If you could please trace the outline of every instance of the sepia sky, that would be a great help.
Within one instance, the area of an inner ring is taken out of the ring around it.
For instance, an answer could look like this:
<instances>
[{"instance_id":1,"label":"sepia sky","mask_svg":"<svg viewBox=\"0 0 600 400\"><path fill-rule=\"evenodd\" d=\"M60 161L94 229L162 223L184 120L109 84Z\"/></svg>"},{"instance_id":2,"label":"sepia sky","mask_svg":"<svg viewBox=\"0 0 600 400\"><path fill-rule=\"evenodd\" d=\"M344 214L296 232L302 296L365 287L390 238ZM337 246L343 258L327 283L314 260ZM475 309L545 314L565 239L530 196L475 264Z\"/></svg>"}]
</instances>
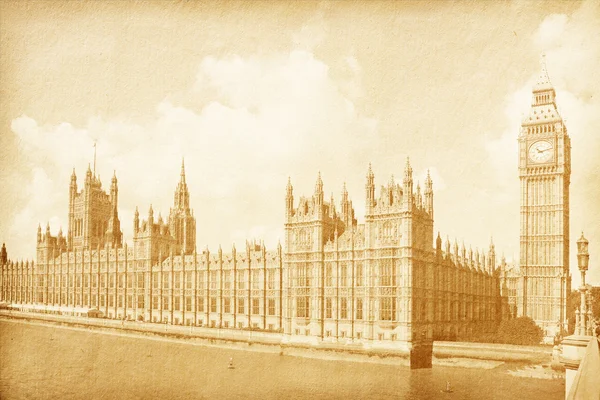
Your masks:
<instances>
[{"instance_id":1,"label":"sepia sky","mask_svg":"<svg viewBox=\"0 0 600 400\"><path fill-rule=\"evenodd\" d=\"M492 235L498 251L511 260L519 254L519 183L517 165L517 138L522 115L528 111L541 53L545 52L550 79L557 91L557 102L572 140L571 215L571 270L578 285L575 242L583 230L590 241L590 281L600 284L600 17L599 2L489 2L246 2L37 2L0 2L0 240L6 242L10 258L35 258L36 225L50 223L52 233L67 229L69 175L75 167L80 189L88 163L93 162L93 142L97 142L97 171L107 189L115 169L119 182L119 215L126 240L131 243L133 213L137 205L144 219L151 203L156 214L168 215L184 156L191 202L197 221L197 249L243 247L246 239L263 239L269 248L283 238L285 184L291 176L295 197L312 195L319 170L322 175L327 199L332 192L337 204L345 181L360 223L364 220L367 163L372 162L377 187L388 182L392 174L401 181L407 155L421 184L429 168L434 182L435 231L474 248L488 248Z\"/></svg>"}]
</instances>

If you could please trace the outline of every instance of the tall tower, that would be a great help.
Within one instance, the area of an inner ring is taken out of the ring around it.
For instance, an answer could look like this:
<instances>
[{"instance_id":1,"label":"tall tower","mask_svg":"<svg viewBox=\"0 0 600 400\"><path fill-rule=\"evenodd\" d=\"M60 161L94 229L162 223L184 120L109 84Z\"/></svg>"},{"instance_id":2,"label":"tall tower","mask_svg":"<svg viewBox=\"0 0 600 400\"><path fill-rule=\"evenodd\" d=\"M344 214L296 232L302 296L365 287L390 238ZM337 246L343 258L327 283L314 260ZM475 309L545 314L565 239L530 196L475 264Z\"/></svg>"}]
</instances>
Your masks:
<instances>
[{"instance_id":1,"label":"tall tower","mask_svg":"<svg viewBox=\"0 0 600 400\"><path fill-rule=\"evenodd\" d=\"M567 330L567 304L571 281L569 270L569 192L571 165L571 146L566 127L556 107L556 95L547 73L544 59L539 78L533 89L531 110L522 122L519 138L519 171L521 195L520 216L520 246L521 294L517 306L518 315L531 317L545 332L546 337L551 337L561 328Z\"/></svg>"},{"instance_id":2,"label":"tall tower","mask_svg":"<svg viewBox=\"0 0 600 400\"><path fill-rule=\"evenodd\" d=\"M169 217L169 229L176 242L176 253L182 252L186 254L192 254L195 248L196 242L196 222L189 205L189 192L186 182L184 160L182 160L180 179L174 194L174 207L171 209Z\"/></svg>"},{"instance_id":3,"label":"tall tower","mask_svg":"<svg viewBox=\"0 0 600 400\"><path fill-rule=\"evenodd\" d=\"M102 247L108 244L112 247L122 247L122 234L118 214L118 188L116 175L112 177L110 195L104 191L99 176L97 177L88 166L82 191L78 192L76 175L74 170L71 176L69 192L69 228L67 236L68 250L79 249L93 249L98 246Z\"/></svg>"}]
</instances>

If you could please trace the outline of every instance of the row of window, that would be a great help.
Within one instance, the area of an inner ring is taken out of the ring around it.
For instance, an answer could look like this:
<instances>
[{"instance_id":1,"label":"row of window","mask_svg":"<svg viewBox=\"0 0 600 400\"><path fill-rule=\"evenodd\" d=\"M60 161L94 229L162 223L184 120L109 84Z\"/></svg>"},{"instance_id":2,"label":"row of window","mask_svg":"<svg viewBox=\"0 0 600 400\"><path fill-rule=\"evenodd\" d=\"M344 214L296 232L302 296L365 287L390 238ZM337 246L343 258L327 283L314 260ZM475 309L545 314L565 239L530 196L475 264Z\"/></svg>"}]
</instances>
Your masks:
<instances>
[{"instance_id":1,"label":"row of window","mask_svg":"<svg viewBox=\"0 0 600 400\"><path fill-rule=\"evenodd\" d=\"M83 282L83 287L90 288L90 283L93 288L98 287L98 279L102 288L107 288L107 275L103 272L98 277L98 273L89 274L79 274L47 275L48 287L81 287ZM193 271L186 271L184 275L180 270L172 273L162 273L162 280L159 272L152 272L152 288L158 288L162 285L162 289L171 289L171 283L174 289L186 288L192 290L194 281ZM144 272L137 273L108 274L108 287L114 289L116 285L120 288L133 288L134 282L140 290L144 288ZM277 283L278 270L268 269L267 274L267 289L273 290L278 288ZM251 277L251 289L262 289L262 271L253 269ZM27 282L27 286L31 286L31 276L7 276L9 283L21 285L23 281ZM247 271L238 271L237 289L247 289ZM211 289L219 289L219 271L210 271L209 280ZM233 272L224 271L222 277L224 289L231 289ZM203 289L205 285L203 272L197 275L197 289ZM45 276L38 276L37 286L44 286Z\"/></svg>"},{"instance_id":2,"label":"row of window","mask_svg":"<svg viewBox=\"0 0 600 400\"><path fill-rule=\"evenodd\" d=\"M334 273L334 264L329 262L325 264L325 287L333 287L336 283L340 286L352 286L352 279L354 279L354 286L360 287L364 285L364 268L362 263L355 264L354 276L352 276L352 266L346 262L339 265L339 272ZM380 260L375 267L378 273L375 277L377 278L377 286L395 286L397 282L396 271L392 260ZM292 271L292 280L293 286L300 287L311 287L313 280L313 269L310 264L304 263L299 263Z\"/></svg>"},{"instance_id":3,"label":"row of window","mask_svg":"<svg viewBox=\"0 0 600 400\"><path fill-rule=\"evenodd\" d=\"M113 296L99 295L99 303L97 303L98 296L91 296L91 303L89 294L79 295L81 294L60 294L48 293L48 303L72 304L96 307L115 307L115 299L118 308L134 308L134 295L122 296L124 295ZM178 296L173 297L172 302L170 296L152 296L152 309L157 310L167 310L182 311L193 312L192 296L185 296L183 299ZM219 298L209 298L207 307L205 308L205 297L196 297L196 310L199 312L217 312L217 307L219 302ZM254 315L262 315L261 308L260 299L253 298L248 309ZM276 299L272 298L267 298L267 315L272 316L276 316ZM246 314L246 299L240 297L237 301L237 314ZM222 312L228 315L233 310L231 298L224 298ZM135 307L139 309L144 309L145 305L145 299L144 295L138 295ZM38 302L43 303L43 293L38 293Z\"/></svg>"},{"instance_id":4,"label":"row of window","mask_svg":"<svg viewBox=\"0 0 600 400\"><path fill-rule=\"evenodd\" d=\"M396 313L396 299L392 297L384 297L379 299L379 319L385 321L391 321ZM299 318L310 318L310 297L304 296L298 296L296 299L296 316ZM349 308L349 304L348 299L342 297L338 306L339 314L339 319L348 319L352 312ZM363 319L363 299L356 299L354 319L361 320ZM333 318L333 298L325 298L325 318Z\"/></svg>"}]
</instances>

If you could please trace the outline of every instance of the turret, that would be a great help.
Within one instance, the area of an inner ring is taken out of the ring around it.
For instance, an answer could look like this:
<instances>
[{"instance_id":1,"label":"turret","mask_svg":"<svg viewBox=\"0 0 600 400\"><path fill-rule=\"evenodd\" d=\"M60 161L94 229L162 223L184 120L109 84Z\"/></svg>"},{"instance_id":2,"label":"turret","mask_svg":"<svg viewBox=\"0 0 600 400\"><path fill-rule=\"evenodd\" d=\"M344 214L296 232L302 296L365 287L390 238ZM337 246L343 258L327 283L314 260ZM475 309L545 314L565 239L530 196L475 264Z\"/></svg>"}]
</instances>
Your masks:
<instances>
[{"instance_id":1,"label":"turret","mask_svg":"<svg viewBox=\"0 0 600 400\"><path fill-rule=\"evenodd\" d=\"M153 213L153 209L151 204L149 209L148 216L148 223L150 227L151 230L154 222Z\"/></svg>"},{"instance_id":2,"label":"turret","mask_svg":"<svg viewBox=\"0 0 600 400\"><path fill-rule=\"evenodd\" d=\"M425 182L425 189L424 193L425 197L425 211L429 214L432 219L433 217L433 195L432 180L430 176L429 169L427 172L427 176Z\"/></svg>"},{"instance_id":3,"label":"turret","mask_svg":"<svg viewBox=\"0 0 600 400\"><path fill-rule=\"evenodd\" d=\"M352 202L349 199L348 192L346 187L346 183L344 181L342 192L341 208L342 216L344 222L347 228L349 228L354 225L354 211L352 206Z\"/></svg>"},{"instance_id":4,"label":"turret","mask_svg":"<svg viewBox=\"0 0 600 400\"><path fill-rule=\"evenodd\" d=\"M85 185L87 186L91 185L92 181L92 171L90 166L88 163L88 170L87 168L86 174Z\"/></svg>"},{"instance_id":5,"label":"turret","mask_svg":"<svg viewBox=\"0 0 600 400\"><path fill-rule=\"evenodd\" d=\"M42 241L41 225L39 224L38 223L37 236L37 242L39 245Z\"/></svg>"},{"instance_id":6,"label":"turret","mask_svg":"<svg viewBox=\"0 0 600 400\"><path fill-rule=\"evenodd\" d=\"M436 256L439 258L437 259L441 258L442 252L442 241L439 231L436 240Z\"/></svg>"},{"instance_id":7,"label":"turret","mask_svg":"<svg viewBox=\"0 0 600 400\"><path fill-rule=\"evenodd\" d=\"M0 252L0 266L2 266L6 265L8 261L7 252L6 248L5 243L3 243L2 248Z\"/></svg>"},{"instance_id":8,"label":"turret","mask_svg":"<svg viewBox=\"0 0 600 400\"><path fill-rule=\"evenodd\" d=\"M493 241L493 239L491 239L488 254L489 259L488 266L490 270L490 272L493 272L496 266L496 260L495 247Z\"/></svg>"},{"instance_id":9,"label":"turret","mask_svg":"<svg viewBox=\"0 0 600 400\"><path fill-rule=\"evenodd\" d=\"M417 183L416 192L416 205L418 209L421 209L423 206L422 198L421 194L420 185L421 184Z\"/></svg>"},{"instance_id":10,"label":"turret","mask_svg":"<svg viewBox=\"0 0 600 400\"><path fill-rule=\"evenodd\" d=\"M412 210L413 202L413 187L412 170L409 159L407 156L404 174L404 178L403 183L404 189L405 209Z\"/></svg>"},{"instance_id":11,"label":"turret","mask_svg":"<svg viewBox=\"0 0 600 400\"><path fill-rule=\"evenodd\" d=\"M315 186L315 191L314 196L315 200L315 204L319 205L323 205L324 200L323 183L322 181L320 172L319 171L317 180Z\"/></svg>"},{"instance_id":12,"label":"turret","mask_svg":"<svg viewBox=\"0 0 600 400\"><path fill-rule=\"evenodd\" d=\"M336 212L334 200L333 193L331 193L330 199L329 214L330 218L334 219L336 216Z\"/></svg>"},{"instance_id":13,"label":"turret","mask_svg":"<svg viewBox=\"0 0 600 400\"><path fill-rule=\"evenodd\" d=\"M293 187L291 183L291 178L288 177L288 182L286 188L286 216L289 217L293 216Z\"/></svg>"},{"instance_id":14,"label":"turret","mask_svg":"<svg viewBox=\"0 0 600 400\"><path fill-rule=\"evenodd\" d=\"M367 175L367 182L365 187L366 191L366 204L367 212L369 212L369 209L375 206L375 191L374 178L374 174L372 170L371 163L369 165Z\"/></svg>"},{"instance_id":15,"label":"turret","mask_svg":"<svg viewBox=\"0 0 600 400\"><path fill-rule=\"evenodd\" d=\"M456 238L455 239L453 248L454 258L455 263L458 263L459 255L459 251L458 244Z\"/></svg>"},{"instance_id":16,"label":"turret","mask_svg":"<svg viewBox=\"0 0 600 400\"><path fill-rule=\"evenodd\" d=\"M110 201L113 207L113 209L117 209L118 193L118 188L117 181L116 172L115 170L112 178L111 181L110 197Z\"/></svg>"},{"instance_id":17,"label":"turret","mask_svg":"<svg viewBox=\"0 0 600 400\"><path fill-rule=\"evenodd\" d=\"M136 235L139 229L139 213L137 205L134 214L134 222L133 220L134 228L134 236Z\"/></svg>"}]
</instances>

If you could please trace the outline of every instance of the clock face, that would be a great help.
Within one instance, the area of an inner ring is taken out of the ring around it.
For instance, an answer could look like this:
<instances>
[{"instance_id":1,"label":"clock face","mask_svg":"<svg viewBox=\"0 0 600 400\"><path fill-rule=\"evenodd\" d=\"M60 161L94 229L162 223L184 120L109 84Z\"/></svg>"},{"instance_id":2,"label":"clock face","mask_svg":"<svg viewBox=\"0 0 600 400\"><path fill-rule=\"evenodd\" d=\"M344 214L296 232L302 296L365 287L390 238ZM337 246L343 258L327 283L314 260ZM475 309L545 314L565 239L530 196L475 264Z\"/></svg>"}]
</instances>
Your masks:
<instances>
[{"instance_id":1,"label":"clock face","mask_svg":"<svg viewBox=\"0 0 600 400\"><path fill-rule=\"evenodd\" d=\"M529 158L532 162L539 163L547 162L552 158L553 154L553 147L551 143L546 141L537 141L530 146L529 151Z\"/></svg>"}]
</instances>

